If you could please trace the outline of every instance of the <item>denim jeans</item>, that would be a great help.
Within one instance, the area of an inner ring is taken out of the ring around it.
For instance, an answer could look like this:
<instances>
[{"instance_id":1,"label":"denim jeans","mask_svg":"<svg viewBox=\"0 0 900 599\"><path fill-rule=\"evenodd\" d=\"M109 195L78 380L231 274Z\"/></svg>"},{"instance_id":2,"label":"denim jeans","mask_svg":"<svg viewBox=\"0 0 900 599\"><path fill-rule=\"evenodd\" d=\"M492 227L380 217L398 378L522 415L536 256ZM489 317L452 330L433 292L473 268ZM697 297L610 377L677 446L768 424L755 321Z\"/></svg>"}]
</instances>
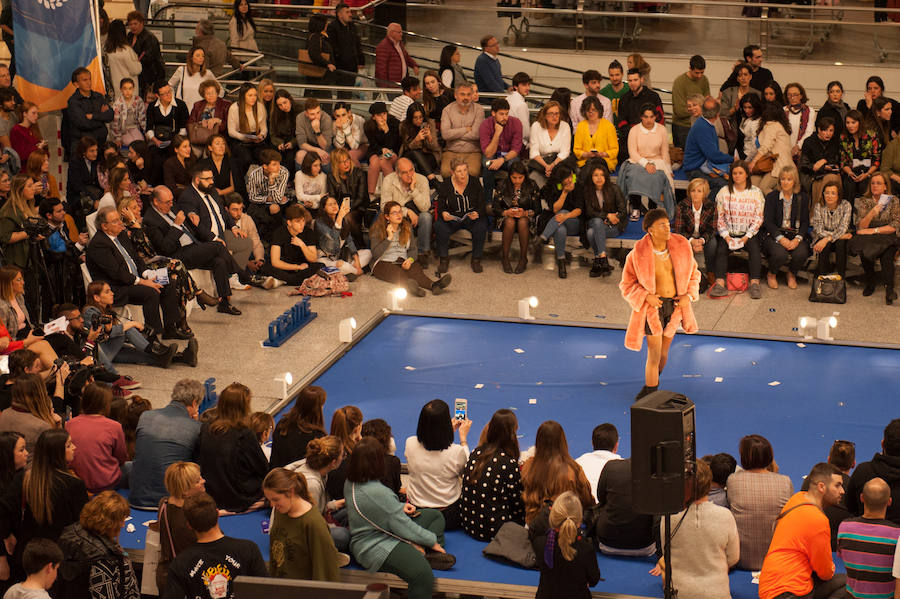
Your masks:
<instances>
[{"instance_id":1,"label":"denim jeans","mask_svg":"<svg viewBox=\"0 0 900 599\"><path fill-rule=\"evenodd\" d=\"M579 235L580 229L580 220L578 217L566 219L562 225L557 221L554 215L547 224L541 235L544 239L549 240L552 236L555 246L555 254L557 259L561 259L565 257L566 237ZM561 210L556 214L568 214L569 210Z\"/></svg>"},{"instance_id":2,"label":"denim jeans","mask_svg":"<svg viewBox=\"0 0 900 599\"><path fill-rule=\"evenodd\" d=\"M433 215L431 211L417 212L418 220L417 230L418 250L419 255L426 253L430 250L430 245L433 226Z\"/></svg>"},{"instance_id":3,"label":"denim jeans","mask_svg":"<svg viewBox=\"0 0 900 599\"><path fill-rule=\"evenodd\" d=\"M606 252L606 242L608 238L619 236L619 231L616 226L606 224L605 220L599 217L595 217L589 220L587 227L587 235L595 256L599 256Z\"/></svg>"}]
</instances>

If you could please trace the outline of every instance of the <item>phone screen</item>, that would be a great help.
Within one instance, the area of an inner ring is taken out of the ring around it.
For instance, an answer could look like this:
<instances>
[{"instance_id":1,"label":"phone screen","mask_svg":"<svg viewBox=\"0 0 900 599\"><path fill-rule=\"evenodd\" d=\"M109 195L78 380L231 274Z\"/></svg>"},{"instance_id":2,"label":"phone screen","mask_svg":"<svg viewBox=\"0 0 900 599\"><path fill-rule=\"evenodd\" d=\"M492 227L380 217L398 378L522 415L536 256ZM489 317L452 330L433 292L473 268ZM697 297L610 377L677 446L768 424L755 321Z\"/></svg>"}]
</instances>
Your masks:
<instances>
[{"instance_id":1,"label":"phone screen","mask_svg":"<svg viewBox=\"0 0 900 599\"><path fill-rule=\"evenodd\" d=\"M465 420L467 417L467 399L459 398L455 398L454 414L454 418L460 420Z\"/></svg>"}]
</instances>

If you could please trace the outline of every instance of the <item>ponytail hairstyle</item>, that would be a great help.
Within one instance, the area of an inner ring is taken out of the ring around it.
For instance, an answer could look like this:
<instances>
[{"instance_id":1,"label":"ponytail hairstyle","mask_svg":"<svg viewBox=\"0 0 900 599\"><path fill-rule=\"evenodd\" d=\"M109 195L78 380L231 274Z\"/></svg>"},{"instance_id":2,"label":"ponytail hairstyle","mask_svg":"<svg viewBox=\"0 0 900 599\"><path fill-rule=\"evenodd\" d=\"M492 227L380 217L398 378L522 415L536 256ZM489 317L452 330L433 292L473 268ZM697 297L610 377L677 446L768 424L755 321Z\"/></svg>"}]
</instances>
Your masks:
<instances>
[{"instance_id":1,"label":"ponytail hairstyle","mask_svg":"<svg viewBox=\"0 0 900 599\"><path fill-rule=\"evenodd\" d=\"M557 531L556 535L548 535L548 544L545 548L544 558L546 562L548 558L547 552L550 552L550 561L547 566L552 567L552 546L551 537L554 537L562 555L567 561L572 561L576 554L576 550L573 546L577 536L583 513L581 502L576 494L570 491L566 491L557 497L552 506L549 516L549 523L552 530Z\"/></svg>"},{"instance_id":2,"label":"ponytail hairstyle","mask_svg":"<svg viewBox=\"0 0 900 599\"><path fill-rule=\"evenodd\" d=\"M262 485L263 489L267 489L272 492L284 495L294 494L312 504L312 499L308 489L305 477L302 474L278 467L269 472L263 481Z\"/></svg>"},{"instance_id":3,"label":"ponytail hairstyle","mask_svg":"<svg viewBox=\"0 0 900 599\"><path fill-rule=\"evenodd\" d=\"M311 440L307 445L306 452L306 464L313 470L320 470L342 457L344 448L340 438L333 435L326 436Z\"/></svg>"},{"instance_id":4,"label":"ponytail hairstyle","mask_svg":"<svg viewBox=\"0 0 900 599\"><path fill-rule=\"evenodd\" d=\"M336 410L332 418L330 434L338 438L348 453L351 453L360 437L354 437L354 432L360 427L363 421L363 415L360 409L355 406L345 406Z\"/></svg>"}]
</instances>

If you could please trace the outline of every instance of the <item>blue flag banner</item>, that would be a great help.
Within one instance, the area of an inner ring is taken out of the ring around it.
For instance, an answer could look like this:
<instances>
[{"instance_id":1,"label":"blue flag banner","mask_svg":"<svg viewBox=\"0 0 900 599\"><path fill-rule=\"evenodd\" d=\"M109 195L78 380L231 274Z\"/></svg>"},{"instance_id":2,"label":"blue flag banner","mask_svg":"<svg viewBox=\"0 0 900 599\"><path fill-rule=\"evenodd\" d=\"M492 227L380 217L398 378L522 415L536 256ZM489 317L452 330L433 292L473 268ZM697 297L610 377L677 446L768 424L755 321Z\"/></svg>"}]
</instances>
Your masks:
<instances>
[{"instance_id":1,"label":"blue flag banner","mask_svg":"<svg viewBox=\"0 0 900 599\"><path fill-rule=\"evenodd\" d=\"M16 49L16 87L24 98L37 104L41 112L65 108L68 100L75 88L71 81L72 72L79 67L86 67L92 72L94 90L104 93L99 47L98 26L98 11L96 0L11 0L13 8L13 26Z\"/></svg>"}]
</instances>

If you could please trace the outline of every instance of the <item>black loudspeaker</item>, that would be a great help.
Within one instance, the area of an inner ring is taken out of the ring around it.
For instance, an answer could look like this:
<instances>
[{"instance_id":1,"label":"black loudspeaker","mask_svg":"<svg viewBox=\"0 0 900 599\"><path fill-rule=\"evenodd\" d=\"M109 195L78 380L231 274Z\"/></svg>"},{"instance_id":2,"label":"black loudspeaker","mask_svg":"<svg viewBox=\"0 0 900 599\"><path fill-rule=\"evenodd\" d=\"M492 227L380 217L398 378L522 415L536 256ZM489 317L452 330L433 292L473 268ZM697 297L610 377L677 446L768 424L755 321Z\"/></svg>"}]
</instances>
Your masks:
<instances>
[{"instance_id":1,"label":"black loudspeaker","mask_svg":"<svg viewBox=\"0 0 900 599\"><path fill-rule=\"evenodd\" d=\"M646 514L673 514L681 511L692 497L696 455L695 426L695 410L693 402L685 396L669 391L660 390L644 397L631 406L632 462L632 499L634 512Z\"/></svg>"}]
</instances>

